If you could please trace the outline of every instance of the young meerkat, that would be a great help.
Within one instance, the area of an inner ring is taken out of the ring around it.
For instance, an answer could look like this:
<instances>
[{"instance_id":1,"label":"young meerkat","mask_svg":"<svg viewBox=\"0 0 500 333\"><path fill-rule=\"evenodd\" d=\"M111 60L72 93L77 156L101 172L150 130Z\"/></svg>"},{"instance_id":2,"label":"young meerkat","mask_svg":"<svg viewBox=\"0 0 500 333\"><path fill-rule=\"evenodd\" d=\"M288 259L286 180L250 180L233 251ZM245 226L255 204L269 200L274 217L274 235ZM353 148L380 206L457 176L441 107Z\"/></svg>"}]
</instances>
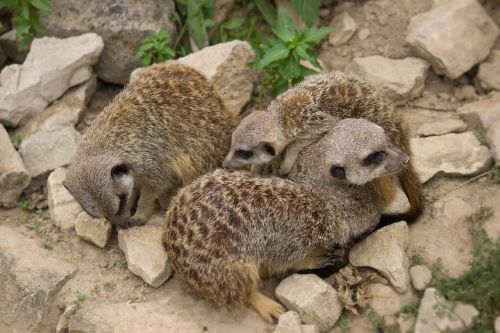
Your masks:
<instances>
[{"instance_id":1,"label":"young meerkat","mask_svg":"<svg viewBox=\"0 0 500 333\"><path fill-rule=\"evenodd\" d=\"M346 119L339 122L326 136L302 150L287 179L272 176L264 177L247 172L219 170L200 178L187 187L182 189L171 202L163 235L164 244L177 276L205 298L227 309L236 309L246 304L251 305L264 319L271 321L283 312L283 306L258 291L259 282L262 278L294 270L323 268L330 263L329 252L332 248L345 246L352 238L372 230L378 223L380 216L380 207L371 182L376 178L398 172L408 161L408 156L397 147L391 146L382 127L363 119ZM374 152L385 152L373 163L366 163L372 160Z\"/></svg>"},{"instance_id":2,"label":"young meerkat","mask_svg":"<svg viewBox=\"0 0 500 333\"><path fill-rule=\"evenodd\" d=\"M231 133L237 123L237 118L226 107L216 91L204 76L190 67L180 64L156 64L138 74L128 85L96 118L83 136L73 163L69 167L64 185L91 216L104 217L122 227L143 224L154 210L155 201L162 193L190 183L199 176L219 167L230 146ZM137 209L131 218L131 211L137 202Z\"/></svg>"},{"instance_id":3,"label":"young meerkat","mask_svg":"<svg viewBox=\"0 0 500 333\"><path fill-rule=\"evenodd\" d=\"M269 106L267 111L255 111L243 119L233 133L231 149L223 163L225 167L234 168L251 165L255 173L286 176L293 165L298 152L303 148L323 135L341 119L350 118L364 118L383 127L388 136L389 142L411 156L408 135L400 113L395 110L391 102L371 85L362 80L337 71L327 73L311 76L301 83L278 96ZM398 179L409 200L411 208L406 213L396 216L384 216L384 222L404 220L411 222L421 214L424 205L421 186L412 163L401 170L396 177L385 177L376 181L377 192L385 207L394 199ZM353 184L359 184L359 180L352 177ZM374 155L373 160L383 157Z\"/></svg>"}]
</instances>

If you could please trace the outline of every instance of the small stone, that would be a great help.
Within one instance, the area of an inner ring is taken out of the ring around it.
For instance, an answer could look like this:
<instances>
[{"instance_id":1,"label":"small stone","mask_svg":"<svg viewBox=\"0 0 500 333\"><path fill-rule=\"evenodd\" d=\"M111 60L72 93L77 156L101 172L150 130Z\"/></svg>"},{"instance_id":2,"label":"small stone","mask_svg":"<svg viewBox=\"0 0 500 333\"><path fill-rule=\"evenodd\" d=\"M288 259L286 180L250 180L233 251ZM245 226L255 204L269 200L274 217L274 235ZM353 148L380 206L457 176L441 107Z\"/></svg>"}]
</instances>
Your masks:
<instances>
[{"instance_id":1,"label":"small stone","mask_svg":"<svg viewBox=\"0 0 500 333\"><path fill-rule=\"evenodd\" d=\"M391 59L376 55L362 58L356 58L347 66L346 71L356 74L374 85L381 88L382 91L398 105L404 105L410 100L421 95L424 88L425 81L429 67L429 64L422 59L410 57L402 59Z\"/></svg>"},{"instance_id":2,"label":"small stone","mask_svg":"<svg viewBox=\"0 0 500 333\"><path fill-rule=\"evenodd\" d=\"M300 317L296 312L292 311L288 311L280 316L276 327L273 333L302 333L301 326L301 321Z\"/></svg>"},{"instance_id":3,"label":"small stone","mask_svg":"<svg viewBox=\"0 0 500 333\"><path fill-rule=\"evenodd\" d=\"M356 31L356 23L354 19L345 11L344 13L337 15L332 21L330 25L332 31L329 36L329 43L335 46L339 46L348 42Z\"/></svg>"},{"instance_id":4,"label":"small stone","mask_svg":"<svg viewBox=\"0 0 500 333\"><path fill-rule=\"evenodd\" d=\"M494 90L500 91L500 50L493 50L490 55L485 62L481 63L479 69L476 79L480 87L487 91Z\"/></svg>"},{"instance_id":5,"label":"small stone","mask_svg":"<svg viewBox=\"0 0 500 333\"><path fill-rule=\"evenodd\" d=\"M500 316L496 318L495 321L494 325L495 331L495 333L500 333Z\"/></svg>"},{"instance_id":6,"label":"small stone","mask_svg":"<svg viewBox=\"0 0 500 333\"><path fill-rule=\"evenodd\" d=\"M17 63L23 63L28 53L27 51L19 51L17 47L16 31L17 30L13 29L5 33L0 36L0 46L3 50L7 56L9 58L13 60Z\"/></svg>"},{"instance_id":7,"label":"small stone","mask_svg":"<svg viewBox=\"0 0 500 333\"><path fill-rule=\"evenodd\" d=\"M444 2L428 11L417 15L411 19L406 40L417 55L430 62L435 72L439 74L444 74L452 79L456 79L487 57L499 33L499 29L482 7L477 0L456 0Z\"/></svg>"},{"instance_id":8,"label":"small stone","mask_svg":"<svg viewBox=\"0 0 500 333\"><path fill-rule=\"evenodd\" d=\"M60 97L69 88L89 80L92 74L92 66L96 63L104 45L101 37L91 32L80 36L61 39L47 37L34 39L31 45L30 51L23 65L11 65L4 68L0 74L0 122L6 125L15 127L26 122L30 118L43 111L49 103Z\"/></svg>"},{"instance_id":9,"label":"small stone","mask_svg":"<svg viewBox=\"0 0 500 333\"><path fill-rule=\"evenodd\" d=\"M365 28L362 28L358 33L358 38L362 41L367 39L370 35L371 34L369 29Z\"/></svg>"},{"instance_id":10,"label":"small stone","mask_svg":"<svg viewBox=\"0 0 500 333\"><path fill-rule=\"evenodd\" d=\"M159 287L172 275L173 271L171 267L161 239L162 231L162 227L146 225L141 227L126 229L128 230L120 229L118 235L119 245L120 249L124 252L129 270L140 277L151 286L155 287Z\"/></svg>"},{"instance_id":11,"label":"small stone","mask_svg":"<svg viewBox=\"0 0 500 333\"><path fill-rule=\"evenodd\" d=\"M4 127L0 123L0 190L0 206L8 208L15 207L22 192L30 183L30 177L20 156L14 148L7 132Z\"/></svg>"},{"instance_id":12,"label":"small stone","mask_svg":"<svg viewBox=\"0 0 500 333\"><path fill-rule=\"evenodd\" d=\"M454 88L454 94L455 98L459 101L470 100L477 98L477 95L475 87L467 84L468 85L461 86Z\"/></svg>"},{"instance_id":13,"label":"small stone","mask_svg":"<svg viewBox=\"0 0 500 333\"><path fill-rule=\"evenodd\" d=\"M467 132L458 134L451 133L443 135L423 138L411 138L411 145L414 156L414 165L421 182L424 183L440 172L467 176L479 174L489 168L492 162L491 155L487 147L481 145L472 132Z\"/></svg>"},{"instance_id":14,"label":"small stone","mask_svg":"<svg viewBox=\"0 0 500 333\"><path fill-rule=\"evenodd\" d=\"M394 199L384 208L382 214L387 215L394 215L403 214L407 212L411 207L407 196L403 190L398 182L395 187L396 191Z\"/></svg>"},{"instance_id":15,"label":"small stone","mask_svg":"<svg viewBox=\"0 0 500 333\"><path fill-rule=\"evenodd\" d=\"M71 316L75 314L78 308L78 305L74 303L69 303L71 304L68 304L65 310L59 319L59 320L56 327L56 333L63 333L67 332L69 324L69 320Z\"/></svg>"},{"instance_id":16,"label":"small stone","mask_svg":"<svg viewBox=\"0 0 500 333\"><path fill-rule=\"evenodd\" d=\"M0 302L0 327L11 327L4 332L16 332L39 331L39 327L49 315L49 311L59 291L63 286L77 271L77 267L52 255L50 251L44 249L34 240L22 235L7 227L0 225L0 288L3 296L7 301Z\"/></svg>"},{"instance_id":17,"label":"small stone","mask_svg":"<svg viewBox=\"0 0 500 333\"><path fill-rule=\"evenodd\" d=\"M427 266L423 265L415 265L417 266L412 266L409 271L412 284L415 289L415 290L420 291L424 290L429 286L432 279L432 274L430 270Z\"/></svg>"},{"instance_id":18,"label":"small stone","mask_svg":"<svg viewBox=\"0 0 500 333\"><path fill-rule=\"evenodd\" d=\"M112 226L110 222L103 218L95 218L91 216L84 211L82 211L77 217L75 224L75 229L76 233L79 237L92 243L99 247L104 248L108 242L112 230Z\"/></svg>"},{"instance_id":19,"label":"small stone","mask_svg":"<svg viewBox=\"0 0 500 333\"><path fill-rule=\"evenodd\" d=\"M290 310L298 312L305 323L317 325L321 331L326 331L332 328L340 317L343 307L339 297L335 289L316 275L308 274L306 275L295 274L283 280L276 289L276 295L281 302Z\"/></svg>"},{"instance_id":20,"label":"small stone","mask_svg":"<svg viewBox=\"0 0 500 333\"><path fill-rule=\"evenodd\" d=\"M390 287L390 286L379 283L375 283L369 286L369 291L372 298L370 302L370 306L378 315L385 316L390 316L394 315L404 306L414 301L416 297L412 295L411 291L408 291L403 294L400 294Z\"/></svg>"},{"instance_id":21,"label":"small stone","mask_svg":"<svg viewBox=\"0 0 500 333\"><path fill-rule=\"evenodd\" d=\"M454 304L443 299L434 288L428 288L425 292L420 304L415 329L415 333L437 333L441 332L460 333L471 327L479 313L473 306L461 303Z\"/></svg>"},{"instance_id":22,"label":"small stone","mask_svg":"<svg viewBox=\"0 0 500 333\"><path fill-rule=\"evenodd\" d=\"M450 119L446 120L429 123L426 123L420 126L417 130L416 134L423 137L430 136L434 136L446 134L451 133L456 133L463 132L467 128L467 124L461 120L457 119Z\"/></svg>"},{"instance_id":23,"label":"small stone","mask_svg":"<svg viewBox=\"0 0 500 333\"><path fill-rule=\"evenodd\" d=\"M351 264L357 267L370 267L378 271L387 278L396 291L403 293L407 291L410 283L410 279L408 270L409 266L409 260L405 252L408 246L409 241L408 236L408 227L405 221L392 224L378 230L371 234L364 240L356 244L351 250L349 254L349 260Z\"/></svg>"},{"instance_id":24,"label":"small stone","mask_svg":"<svg viewBox=\"0 0 500 333\"><path fill-rule=\"evenodd\" d=\"M73 229L78 216L84 210L64 186L63 183L66 177L66 169L62 168L58 168L51 173L48 178L47 183L49 213L51 218L58 227L65 231Z\"/></svg>"}]
</instances>

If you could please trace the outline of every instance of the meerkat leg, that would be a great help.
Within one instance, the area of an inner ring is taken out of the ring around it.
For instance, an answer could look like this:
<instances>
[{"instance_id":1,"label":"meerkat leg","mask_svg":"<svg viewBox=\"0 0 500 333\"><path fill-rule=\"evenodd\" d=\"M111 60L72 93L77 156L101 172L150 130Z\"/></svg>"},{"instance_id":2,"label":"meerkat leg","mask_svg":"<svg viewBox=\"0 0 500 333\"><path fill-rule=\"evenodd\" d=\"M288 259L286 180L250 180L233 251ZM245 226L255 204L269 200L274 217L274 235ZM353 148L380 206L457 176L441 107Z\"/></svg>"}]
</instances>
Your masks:
<instances>
[{"instance_id":1,"label":"meerkat leg","mask_svg":"<svg viewBox=\"0 0 500 333\"><path fill-rule=\"evenodd\" d=\"M281 164L278 176L283 177L289 174L293 167L300 151L314 142L316 140L310 139L304 139L302 140L298 140L292 143L287 147L285 152L285 156Z\"/></svg>"},{"instance_id":2,"label":"meerkat leg","mask_svg":"<svg viewBox=\"0 0 500 333\"><path fill-rule=\"evenodd\" d=\"M132 217L130 223L131 226L137 226L145 224L147 220L152 214L154 212L156 201L160 193L157 189L154 189L148 186L144 185L141 189L136 213Z\"/></svg>"},{"instance_id":3,"label":"meerkat leg","mask_svg":"<svg viewBox=\"0 0 500 333\"><path fill-rule=\"evenodd\" d=\"M285 308L279 303L264 295L255 289L252 292L249 298L248 302L262 318L268 322L273 323L273 318L278 319L280 315L285 312Z\"/></svg>"},{"instance_id":4,"label":"meerkat leg","mask_svg":"<svg viewBox=\"0 0 500 333\"><path fill-rule=\"evenodd\" d=\"M326 267L333 264L331 262L331 257L326 249L320 248L314 248L308 255L308 256L299 261L292 266L292 270L296 271L318 269Z\"/></svg>"}]
</instances>

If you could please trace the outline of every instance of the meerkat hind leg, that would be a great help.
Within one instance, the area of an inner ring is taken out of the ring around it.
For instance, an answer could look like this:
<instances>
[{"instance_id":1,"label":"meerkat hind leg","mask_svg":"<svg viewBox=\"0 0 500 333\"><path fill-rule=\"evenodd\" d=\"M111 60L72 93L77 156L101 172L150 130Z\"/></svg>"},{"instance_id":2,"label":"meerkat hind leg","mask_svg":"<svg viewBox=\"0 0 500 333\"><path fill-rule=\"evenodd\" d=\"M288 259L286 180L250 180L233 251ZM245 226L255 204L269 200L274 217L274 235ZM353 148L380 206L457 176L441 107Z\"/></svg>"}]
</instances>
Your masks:
<instances>
[{"instance_id":1,"label":"meerkat hind leg","mask_svg":"<svg viewBox=\"0 0 500 333\"><path fill-rule=\"evenodd\" d=\"M262 294L262 293L255 289L251 294L249 298L248 302L262 318L268 322L273 323L273 318L278 319L280 315L285 312L285 308L281 304L266 296Z\"/></svg>"}]
</instances>

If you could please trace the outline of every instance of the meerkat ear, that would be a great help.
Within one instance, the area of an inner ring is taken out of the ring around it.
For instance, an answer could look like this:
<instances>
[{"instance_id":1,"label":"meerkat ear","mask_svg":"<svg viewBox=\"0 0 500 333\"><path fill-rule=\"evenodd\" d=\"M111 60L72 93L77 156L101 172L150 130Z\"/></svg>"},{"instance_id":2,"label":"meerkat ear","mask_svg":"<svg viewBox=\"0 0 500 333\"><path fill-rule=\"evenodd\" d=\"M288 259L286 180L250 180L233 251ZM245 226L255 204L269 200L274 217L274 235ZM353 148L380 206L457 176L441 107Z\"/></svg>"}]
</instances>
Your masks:
<instances>
[{"instance_id":1,"label":"meerkat ear","mask_svg":"<svg viewBox=\"0 0 500 333\"><path fill-rule=\"evenodd\" d=\"M111 176L114 182L116 191L118 194L129 193L132 191L134 184L134 180L132 175L130 171L131 171L130 167L124 163L114 165L111 169Z\"/></svg>"}]
</instances>

